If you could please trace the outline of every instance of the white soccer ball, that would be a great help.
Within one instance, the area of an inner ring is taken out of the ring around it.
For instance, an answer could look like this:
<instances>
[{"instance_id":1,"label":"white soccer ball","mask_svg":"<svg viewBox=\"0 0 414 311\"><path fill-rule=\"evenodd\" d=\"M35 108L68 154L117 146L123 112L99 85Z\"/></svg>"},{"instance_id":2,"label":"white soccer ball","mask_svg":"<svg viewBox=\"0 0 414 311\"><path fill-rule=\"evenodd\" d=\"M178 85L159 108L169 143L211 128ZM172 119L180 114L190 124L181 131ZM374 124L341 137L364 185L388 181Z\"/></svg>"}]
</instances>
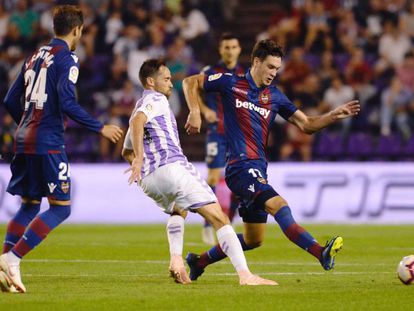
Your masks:
<instances>
[{"instance_id":1,"label":"white soccer ball","mask_svg":"<svg viewBox=\"0 0 414 311\"><path fill-rule=\"evenodd\" d=\"M407 285L414 285L414 255L408 255L410 256L403 257L403 258L400 262L397 268L397 273L398 277L401 281L403 283Z\"/></svg>"}]
</instances>

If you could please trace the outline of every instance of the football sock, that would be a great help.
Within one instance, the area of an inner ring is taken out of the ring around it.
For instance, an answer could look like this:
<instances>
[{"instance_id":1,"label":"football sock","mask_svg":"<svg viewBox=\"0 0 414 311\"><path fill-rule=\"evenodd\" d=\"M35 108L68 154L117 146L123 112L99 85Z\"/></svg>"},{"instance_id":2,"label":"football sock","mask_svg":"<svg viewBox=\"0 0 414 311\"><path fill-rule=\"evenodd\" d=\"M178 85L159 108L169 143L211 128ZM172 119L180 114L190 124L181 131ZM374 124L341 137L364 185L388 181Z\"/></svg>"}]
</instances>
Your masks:
<instances>
[{"instance_id":1,"label":"football sock","mask_svg":"<svg viewBox=\"0 0 414 311\"><path fill-rule=\"evenodd\" d=\"M43 213L37 216L30 224L28 228L23 236L11 250L15 255L21 258L24 256L45 239L50 232L67 218L69 217L71 209L70 206L51 205L49 209Z\"/></svg>"},{"instance_id":2,"label":"football sock","mask_svg":"<svg viewBox=\"0 0 414 311\"><path fill-rule=\"evenodd\" d=\"M40 210L40 204L22 203L20 208L16 214L9 222L7 228L5 240L3 245L3 249L2 253L6 253L10 251L15 245L23 235L28 225L34 218Z\"/></svg>"},{"instance_id":3,"label":"football sock","mask_svg":"<svg viewBox=\"0 0 414 311\"><path fill-rule=\"evenodd\" d=\"M178 215L172 215L168 220L166 228L169 245L170 250L170 254L171 256L176 255L182 256L183 247L184 233L184 218Z\"/></svg>"},{"instance_id":4,"label":"football sock","mask_svg":"<svg viewBox=\"0 0 414 311\"><path fill-rule=\"evenodd\" d=\"M288 206L283 206L274 216L274 218L279 225L286 236L294 243L314 256L320 261L322 255L323 247L319 245L317 241L302 227L296 223L294 219Z\"/></svg>"},{"instance_id":5,"label":"football sock","mask_svg":"<svg viewBox=\"0 0 414 311\"><path fill-rule=\"evenodd\" d=\"M224 253L228 256L234 267L238 273L242 271L249 271L242 247L234 230L231 225L225 225L216 232L217 236L220 246Z\"/></svg>"},{"instance_id":6,"label":"football sock","mask_svg":"<svg viewBox=\"0 0 414 311\"><path fill-rule=\"evenodd\" d=\"M206 267L206 266L221 260L227 257L227 256L223 251L220 245L221 244L217 244L208 251L201 254L200 256L200 260L198 261L198 265L202 268ZM243 234L237 234L237 236L239 240L243 250L244 251L250 250L254 248L247 245L244 240Z\"/></svg>"}]
</instances>

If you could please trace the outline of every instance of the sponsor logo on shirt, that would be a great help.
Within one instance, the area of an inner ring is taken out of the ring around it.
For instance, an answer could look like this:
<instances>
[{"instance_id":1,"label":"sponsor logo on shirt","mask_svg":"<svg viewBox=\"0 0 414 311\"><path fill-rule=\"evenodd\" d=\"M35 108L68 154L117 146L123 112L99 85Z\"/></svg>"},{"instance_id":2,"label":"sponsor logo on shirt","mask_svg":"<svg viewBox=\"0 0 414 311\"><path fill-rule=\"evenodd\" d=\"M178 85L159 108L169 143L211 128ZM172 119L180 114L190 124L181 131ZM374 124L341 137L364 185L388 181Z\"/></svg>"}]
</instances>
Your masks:
<instances>
[{"instance_id":1,"label":"sponsor logo on shirt","mask_svg":"<svg viewBox=\"0 0 414 311\"><path fill-rule=\"evenodd\" d=\"M232 87L232 90L237 93L242 94L247 96L248 92L247 91L236 87Z\"/></svg>"},{"instance_id":2,"label":"sponsor logo on shirt","mask_svg":"<svg viewBox=\"0 0 414 311\"><path fill-rule=\"evenodd\" d=\"M61 184L61 188L62 190L65 194L68 193L69 189L69 182L62 182Z\"/></svg>"},{"instance_id":3,"label":"sponsor logo on shirt","mask_svg":"<svg viewBox=\"0 0 414 311\"><path fill-rule=\"evenodd\" d=\"M236 108L243 108L254 111L258 112L261 115L266 119L267 119L270 113L270 110L262 107L257 106L254 104L250 102L246 101L242 101L238 99L236 99Z\"/></svg>"},{"instance_id":4,"label":"sponsor logo on shirt","mask_svg":"<svg viewBox=\"0 0 414 311\"><path fill-rule=\"evenodd\" d=\"M219 79L222 75L222 73L216 73L218 74L209 75L208 77L208 81L213 81Z\"/></svg>"},{"instance_id":5,"label":"sponsor logo on shirt","mask_svg":"<svg viewBox=\"0 0 414 311\"><path fill-rule=\"evenodd\" d=\"M57 185L53 183L49 183L47 184L49 189L50 193L53 193L55 189L57 186Z\"/></svg>"}]
</instances>

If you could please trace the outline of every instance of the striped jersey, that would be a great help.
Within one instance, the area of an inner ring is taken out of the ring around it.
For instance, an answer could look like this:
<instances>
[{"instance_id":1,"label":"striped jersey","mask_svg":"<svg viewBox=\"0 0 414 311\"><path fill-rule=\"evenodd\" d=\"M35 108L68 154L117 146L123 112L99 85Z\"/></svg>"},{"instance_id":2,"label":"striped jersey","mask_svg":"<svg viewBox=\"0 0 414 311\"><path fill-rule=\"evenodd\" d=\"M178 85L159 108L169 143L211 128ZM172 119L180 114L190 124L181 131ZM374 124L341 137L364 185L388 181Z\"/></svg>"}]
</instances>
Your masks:
<instances>
[{"instance_id":1,"label":"striped jersey","mask_svg":"<svg viewBox=\"0 0 414 311\"><path fill-rule=\"evenodd\" d=\"M150 174L159 167L181 160L188 161L184 155L180 144L177 125L175 117L170 107L166 96L158 92L151 90L144 90L143 95L137 102L133 113L131 119L139 112L145 113L147 121L144 127L144 147L143 164L141 174L142 178ZM129 128L124 143L124 148L133 150Z\"/></svg>"},{"instance_id":2,"label":"striped jersey","mask_svg":"<svg viewBox=\"0 0 414 311\"><path fill-rule=\"evenodd\" d=\"M218 121L214 123L207 123L207 134L212 134L216 133L219 134L224 135L224 127L223 106L222 99L220 93L214 92L209 92L205 94L205 100L207 107L208 107L216 112ZM218 73L231 73L236 75L240 75L244 74L244 69L239 63L232 69L227 68L225 64L221 61L213 66L208 66L204 68L202 72L206 75L212 75Z\"/></svg>"},{"instance_id":3,"label":"striped jersey","mask_svg":"<svg viewBox=\"0 0 414 311\"><path fill-rule=\"evenodd\" d=\"M220 92L223 101L224 121L225 134L228 146L228 164L251 159L261 159L267 161L266 149L269 130L273 124L277 113L287 121L297 109L289 99L274 85L261 87L257 87L249 72L244 76L238 76L227 73L223 74L219 73L205 77L204 84L204 90L208 92Z\"/></svg>"},{"instance_id":4,"label":"striped jersey","mask_svg":"<svg viewBox=\"0 0 414 311\"><path fill-rule=\"evenodd\" d=\"M68 116L85 127L98 133L103 127L102 123L92 117L77 103L75 93L75 85L78 79L79 69L78 57L70 51L66 41L55 38L47 45L41 47L25 61L18 76L10 88L4 100L5 107L18 125L15 135L15 153L37 154L58 153L64 151L64 117Z\"/></svg>"}]
</instances>

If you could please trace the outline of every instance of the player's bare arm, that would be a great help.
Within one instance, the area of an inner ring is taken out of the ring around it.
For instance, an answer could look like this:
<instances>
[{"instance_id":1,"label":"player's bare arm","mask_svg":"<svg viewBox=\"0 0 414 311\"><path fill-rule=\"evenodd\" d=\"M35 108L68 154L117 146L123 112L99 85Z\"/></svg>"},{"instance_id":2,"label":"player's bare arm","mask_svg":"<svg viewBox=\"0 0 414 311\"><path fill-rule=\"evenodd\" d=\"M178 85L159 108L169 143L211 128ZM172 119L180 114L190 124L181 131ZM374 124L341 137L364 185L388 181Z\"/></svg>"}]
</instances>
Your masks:
<instances>
[{"instance_id":1,"label":"player's bare arm","mask_svg":"<svg viewBox=\"0 0 414 311\"><path fill-rule=\"evenodd\" d=\"M144 126L147 121L147 118L145 114L139 111L132 119L130 122L131 136L131 140L133 147L133 152L135 155L130 168L125 172L131 171L131 174L129 178L129 184L131 184L135 181L140 181L141 177L141 170L143 162L143 144L144 130Z\"/></svg>"},{"instance_id":2,"label":"player's bare arm","mask_svg":"<svg viewBox=\"0 0 414 311\"><path fill-rule=\"evenodd\" d=\"M101 135L109 140L114 143L117 143L122 136L123 132L121 128L115 125L104 125L101 130Z\"/></svg>"},{"instance_id":3,"label":"player's bare arm","mask_svg":"<svg viewBox=\"0 0 414 311\"><path fill-rule=\"evenodd\" d=\"M200 102L200 109L205 119L208 123L213 123L218 121L217 117L217 113L206 105L202 99Z\"/></svg>"},{"instance_id":4,"label":"player's bare arm","mask_svg":"<svg viewBox=\"0 0 414 311\"><path fill-rule=\"evenodd\" d=\"M201 126L200 103L202 100L201 93L203 89L204 74L199 74L188 77L183 80L183 89L187 105L190 111L185 127L187 134L192 134L199 133Z\"/></svg>"},{"instance_id":5,"label":"player's bare arm","mask_svg":"<svg viewBox=\"0 0 414 311\"><path fill-rule=\"evenodd\" d=\"M312 134L326 127L339 120L354 116L358 114L360 110L360 105L358 100L353 100L342 105L327 113L320 116L308 116L300 110L298 110L290 117L288 121L294 124L300 128L304 132L308 134Z\"/></svg>"},{"instance_id":6,"label":"player's bare arm","mask_svg":"<svg viewBox=\"0 0 414 311\"><path fill-rule=\"evenodd\" d=\"M123 148L122 153L122 157L131 165L135 157L135 155L133 151L133 150L125 148Z\"/></svg>"}]
</instances>

